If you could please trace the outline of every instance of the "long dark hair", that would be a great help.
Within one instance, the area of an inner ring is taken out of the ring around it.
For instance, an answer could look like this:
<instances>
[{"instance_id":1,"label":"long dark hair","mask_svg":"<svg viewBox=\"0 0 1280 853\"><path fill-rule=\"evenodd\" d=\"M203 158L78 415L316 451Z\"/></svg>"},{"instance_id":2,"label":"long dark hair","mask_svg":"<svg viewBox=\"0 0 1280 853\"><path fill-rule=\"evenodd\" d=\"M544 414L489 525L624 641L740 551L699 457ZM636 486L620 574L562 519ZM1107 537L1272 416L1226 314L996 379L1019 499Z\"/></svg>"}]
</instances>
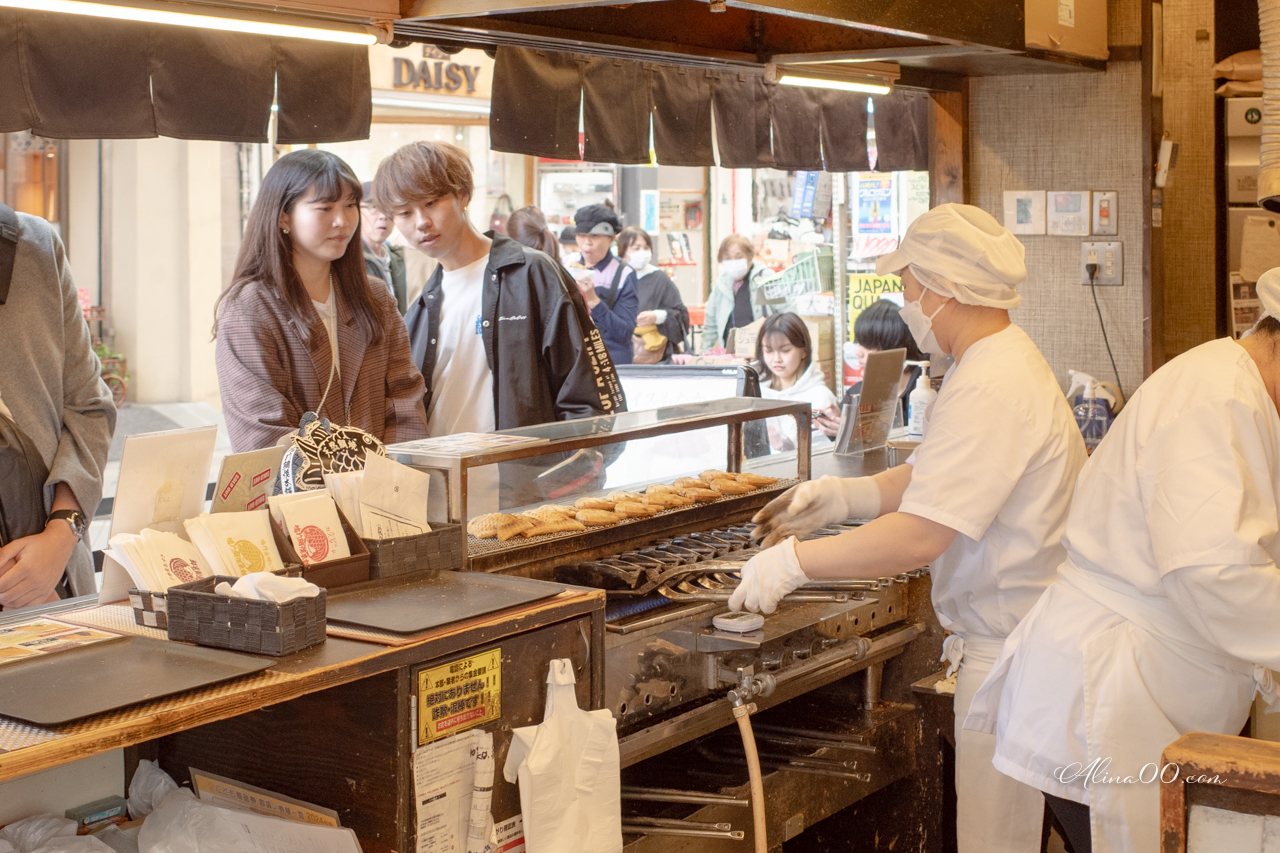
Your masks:
<instances>
[{"instance_id":1,"label":"long dark hair","mask_svg":"<svg viewBox=\"0 0 1280 853\"><path fill-rule=\"evenodd\" d=\"M555 260L559 260L560 254L559 240L549 231L543 213L536 206L527 206L513 212L508 218L507 233L511 238L524 245L546 253Z\"/></svg>"},{"instance_id":2,"label":"long dark hair","mask_svg":"<svg viewBox=\"0 0 1280 853\"><path fill-rule=\"evenodd\" d=\"M294 267L292 239L279 228L280 213L291 214L298 202L314 189L316 201L337 202L349 194L357 203L363 199L362 185L348 164L332 153L316 149L307 149L286 154L272 166L263 179L258 197L250 213L236 263L231 286L220 297L216 306L213 333L216 338L218 310L224 298L254 281L282 292L294 316L305 328L311 301ZM375 343L383 337L382 322L375 307L363 258L363 252L358 223L344 254L331 265L337 291Z\"/></svg>"},{"instance_id":3,"label":"long dark hair","mask_svg":"<svg viewBox=\"0 0 1280 853\"><path fill-rule=\"evenodd\" d=\"M771 384L778 378L769 368L765 362L763 348L766 340L774 335L784 336L794 347L804 349L805 354L798 372L797 379L807 371L812 362L812 344L806 324L798 315L788 312L769 315L758 333L754 360L759 364L760 380Z\"/></svg>"}]
</instances>

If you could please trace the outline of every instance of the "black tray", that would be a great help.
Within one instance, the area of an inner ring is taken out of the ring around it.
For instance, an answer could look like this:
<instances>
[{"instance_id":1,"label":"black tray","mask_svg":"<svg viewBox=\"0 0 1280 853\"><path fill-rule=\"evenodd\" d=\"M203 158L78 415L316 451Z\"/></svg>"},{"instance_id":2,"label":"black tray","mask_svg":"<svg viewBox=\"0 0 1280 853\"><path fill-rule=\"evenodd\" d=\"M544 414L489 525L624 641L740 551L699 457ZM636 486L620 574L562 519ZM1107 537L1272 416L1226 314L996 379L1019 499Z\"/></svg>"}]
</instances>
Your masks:
<instances>
[{"instance_id":1,"label":"black tray","mask_svg":"<svg viewBox=\"0 0 1280 853\"><path fill-rule=\"evenodd\" d=\"M418 634L452 623L507 609L554 596L568 588L564 585L512 576L447 571L429 580L371 584L358 589L329 591L326 617L329 624L340 623L400 634Z\"/></svg>"},{"instance_id":2,"label":"black tray","mask_svg":"<svg viewBox=\"0 0 1280 853\"><path fill-rule=\"evenodd\" d=\"M267 669L276 661L221 650L191 646L151 638L131 636L0 666L0 714L42 726L53 726Z\"/></svg>"}]
</instances>

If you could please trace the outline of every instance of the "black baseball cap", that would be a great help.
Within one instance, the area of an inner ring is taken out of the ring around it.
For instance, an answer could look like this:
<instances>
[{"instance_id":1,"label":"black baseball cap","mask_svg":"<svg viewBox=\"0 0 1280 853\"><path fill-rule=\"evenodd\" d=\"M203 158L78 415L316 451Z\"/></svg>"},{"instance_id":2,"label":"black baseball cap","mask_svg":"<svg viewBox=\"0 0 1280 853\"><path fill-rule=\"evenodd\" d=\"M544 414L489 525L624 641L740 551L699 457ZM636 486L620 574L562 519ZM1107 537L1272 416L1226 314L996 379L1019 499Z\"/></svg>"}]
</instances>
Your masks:
<instances>
[{"instance_id":1,"label":"black baseball cap","mask_svg":"<svg viewBox=\"0 0 1280 853\"><path fill-rule=\"evenodd\" d=\"M576 245L576 230L574 225L566 225L559 235L559 242L569 245Z\"/></svg>"},{"instance_id":2,"label":"black baseball cap","mask_svg":"<svg viewBox=\"0 0 1280 853\"><path fill-rule=\"evenodd\" d=\"M622 225L615 211L609 207L602 204L595 204L580 208L575 214L575 234L580 235L592 235L615 236L622 230Z\"/></svg>"}]
</instances>

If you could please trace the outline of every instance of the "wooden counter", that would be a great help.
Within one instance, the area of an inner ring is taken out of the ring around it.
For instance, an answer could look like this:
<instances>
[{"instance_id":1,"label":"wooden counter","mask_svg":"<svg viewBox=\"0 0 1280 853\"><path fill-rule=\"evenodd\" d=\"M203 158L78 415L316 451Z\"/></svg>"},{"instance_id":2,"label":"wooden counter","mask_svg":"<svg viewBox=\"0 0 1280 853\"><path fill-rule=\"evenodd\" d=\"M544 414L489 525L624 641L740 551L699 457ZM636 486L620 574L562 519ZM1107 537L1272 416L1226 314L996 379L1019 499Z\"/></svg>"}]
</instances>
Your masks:
<instances>
[{"instance_id":1,"label":"wooden counter","mask_svg":"<svg viewBox=\"0 0 1280 853\"><path fill-rule=\"evenodd\" d=\"M582 632L586 647L579 654L590 665L590 677L582 679L592 707L600 707L603 684L603 648L603 591L573 588L551 598L451 625L413 637L388 639L402 645L389 645L330 636L323 644L279 660L273 667L258 674L135 705L54 728L42 728L0 716L0 782L110 750L142 743L238 716L324 690L452 655L461 651L570 620L586 619L591 630ZM49 685L50 690L75 690L75 685ZM67 613L53 613L54 618L66 618Z\"/></svg>"}]
</instances>

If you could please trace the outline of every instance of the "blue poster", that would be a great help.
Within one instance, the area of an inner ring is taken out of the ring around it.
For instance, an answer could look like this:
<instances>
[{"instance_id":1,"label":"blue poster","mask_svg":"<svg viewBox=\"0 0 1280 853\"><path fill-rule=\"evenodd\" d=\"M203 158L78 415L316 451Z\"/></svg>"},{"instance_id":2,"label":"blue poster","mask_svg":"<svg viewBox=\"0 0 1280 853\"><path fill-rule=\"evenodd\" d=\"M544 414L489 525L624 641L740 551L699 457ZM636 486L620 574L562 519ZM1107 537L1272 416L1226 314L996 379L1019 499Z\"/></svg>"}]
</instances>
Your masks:
<instances>
[{"instance_id":1,"label":"blue poster","mask_svg":"<svg viewBox=\"0 0 1280 853\"><path fill-rule=\"evenodd\" d=\"M790 213L793 218L811 218L814 214L814 204L820 172L815 171L795 171L795 183Z\"/></svg>"},{"instance_id":2,"label":"blue poster","mask_svg":"<svg viewBox=\"0 0 1280 853\"><path fill-rule=\"evenodd\" d=\"M891 174L879 175L865 173L858 181L858 222L857 231L861 234L892 234L894 230L893 219L893 183Z\"/></svg>"}]
</instances>

